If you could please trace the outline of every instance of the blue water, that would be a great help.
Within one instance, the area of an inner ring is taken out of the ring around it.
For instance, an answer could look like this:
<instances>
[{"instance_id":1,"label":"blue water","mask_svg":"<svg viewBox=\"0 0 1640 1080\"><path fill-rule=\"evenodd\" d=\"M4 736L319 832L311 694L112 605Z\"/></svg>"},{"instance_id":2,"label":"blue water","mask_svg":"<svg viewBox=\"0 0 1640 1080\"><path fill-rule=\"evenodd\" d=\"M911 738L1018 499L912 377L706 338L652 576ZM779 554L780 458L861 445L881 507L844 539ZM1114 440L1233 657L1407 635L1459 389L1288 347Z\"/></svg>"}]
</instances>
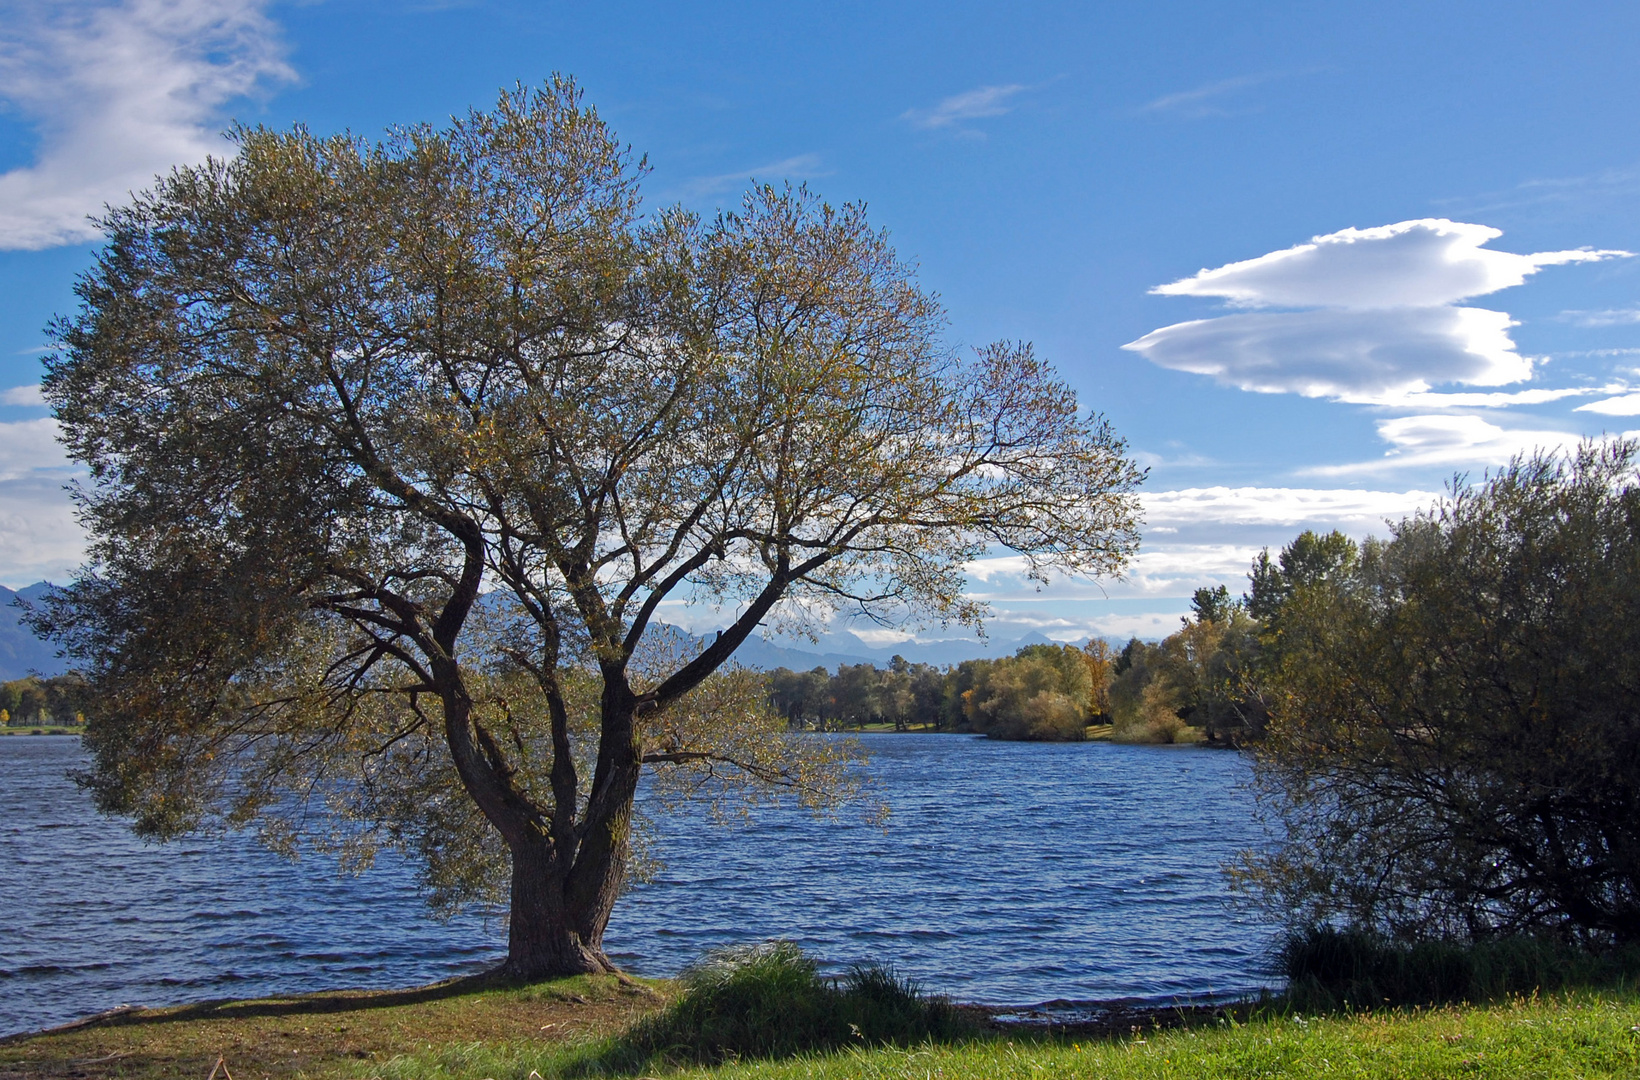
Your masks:
<instances>
[{"instance_id":1,"label":"blue water","mask_svg":"<svg viewBox=\"0 0 1640 1080\"><path fill-rule=\"evenodd\" d=\"M900 971L958 999L995 1003L1239 993L1264 985L1270 930L1227 910L1219 864L1259 839L1240 757L1202 749L1000 743L959 736L867 736L872 775L894 811L886 831L845 812L837 821L816 820L794 806L759 810L748 823L712 826L703 812L663 821L658 842L665 871L619 902L605 945L617 962L638 974L671 975L707 947L779 937L794 939L833 970L857 961L892 957ZM122 1004L154 1005L346 987L406 986L484 969L504 952L504 925L474 915L439 924L426 916L409 866L386 856L361 877L344 877L326 860L285 861L234 835L149 846L95 812L64 774L82 761L77 738L11 736L0 742L0 1033L40 1027Z\"/></svg>"}]
</instances>

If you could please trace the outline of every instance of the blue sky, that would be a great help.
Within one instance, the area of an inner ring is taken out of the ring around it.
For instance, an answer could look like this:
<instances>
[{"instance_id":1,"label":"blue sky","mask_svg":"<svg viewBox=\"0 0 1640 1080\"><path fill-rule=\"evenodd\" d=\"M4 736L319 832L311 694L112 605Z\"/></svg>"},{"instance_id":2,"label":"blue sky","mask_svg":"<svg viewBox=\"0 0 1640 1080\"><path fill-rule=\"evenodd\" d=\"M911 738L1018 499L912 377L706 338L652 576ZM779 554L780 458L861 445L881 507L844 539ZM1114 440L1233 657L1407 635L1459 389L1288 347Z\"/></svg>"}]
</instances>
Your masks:
<instances>
[{"instance_id":1,"label":"blue sky","mask_svg":"<svg viewBox=\"0 0 1640 1080\"><path fill-rule=\"evenodd\" d=\"M81 545L59 487L68 474L34 390L45 322L72 307L72 282L95 248L83 218L174 164L201 159L229 119L367 134L492 103L499 87L570 72L622 137L650 158L649 202L709 209L735 200L749 179L805 181L831 201L861 200L948 308L953 344L1028 338L1151 466L1144 548L1125 581L1063 582L1036 593L1003 557L973 566L972 590L993 600L995 637L1168 633L1196 585L1224 582L1239 592L1250 556L1309 527L1383 533L1382 521L1426 504L1456 471L1477 475L1522 450L1640 428L1640 257L1640 26L1640 6L1629 4L1394 3L868 4L269 3L258 0L0 3L0 585L69 576ZM713 612L673 614L704 629Z\"/></svg>"}]
</instances>

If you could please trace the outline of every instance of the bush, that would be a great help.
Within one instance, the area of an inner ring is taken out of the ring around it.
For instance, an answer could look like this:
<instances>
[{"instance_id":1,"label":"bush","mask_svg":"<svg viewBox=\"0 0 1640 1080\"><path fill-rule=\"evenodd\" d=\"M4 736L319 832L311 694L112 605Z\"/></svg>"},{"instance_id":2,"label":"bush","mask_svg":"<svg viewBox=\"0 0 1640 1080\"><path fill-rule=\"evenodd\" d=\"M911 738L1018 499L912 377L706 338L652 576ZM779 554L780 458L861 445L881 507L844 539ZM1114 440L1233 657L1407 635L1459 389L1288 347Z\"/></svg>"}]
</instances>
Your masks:
<instances>
[{"instance_id":1,"label":"bush","mask_svg":"<svg viewBox=\"0 0 1640 1080\"><path fill-rule=\"evenodd\" d=\"M1447 941L1393 942L1368 932L1321 927L1288 934L1280 953L1280 968L1289 981L1286 1003L1300 1012L1323 1012L1337 1009L1491 1001L1578 986L1605 986L1633 981L1640 973L1640 949L1594 954L1548 938L1516 936L1465 944Z\"/></svg>"},{"instance_id":2,"label":"bush","mask_svg":"<svg viewBox=\"0 0 1640 1080\"><path fill-rule=\"evenodd\" d=\"M714 950L682 974L684 994L663 1012L641 1021L612 1045L602 1064L635 1069L655 1062L709 1064L744 1058L772 1058L854 1045L909 1044L961 1035L967 1027L947 1000L923 994L914 982L897 977L889 967L858 966L836 982L819 976L815 963L792 942L776 941L754 946Z\"/></svg>"},{"instance_id":3,"label":"bush","mask_svg":"<svg viewBox=\"0 0 1640 1080\"><path fill-rule=\"evenodd\" d=\"M1261 799L1284 835L1232 871L1243 894L1289 925L1355 926L1395 940L1488 940L1520 935L1555 937L1594 951L1640 943L1640 443L1587 444L1569 457L1540 455L1516 461L1478 486L1460 487L1433 509L1395 525L1389 542L1294 543L1282 555L1283 568L1324 547L1323 571L1288 579L1271 603L1258 679L1270 714L1263 736L1250 745Z\"/></svg>"}]
</instances>

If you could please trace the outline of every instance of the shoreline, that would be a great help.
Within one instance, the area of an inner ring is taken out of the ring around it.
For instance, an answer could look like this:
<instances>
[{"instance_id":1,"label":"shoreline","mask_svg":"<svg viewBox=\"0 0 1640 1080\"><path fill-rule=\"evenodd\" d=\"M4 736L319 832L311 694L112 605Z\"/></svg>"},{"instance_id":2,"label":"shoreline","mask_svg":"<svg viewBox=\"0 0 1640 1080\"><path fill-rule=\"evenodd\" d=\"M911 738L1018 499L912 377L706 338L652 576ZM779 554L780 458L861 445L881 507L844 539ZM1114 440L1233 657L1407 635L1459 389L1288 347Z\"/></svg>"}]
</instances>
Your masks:
<instances>
[{"instance_id":1,"label":"shoreline","mask_svg":"<svg viewBox=\"0 0 1640 1080\"><path fill-rule=\"evenodd\" d=\"M1168 998L1163 996L1098 999L1053 999L1027 1004L952 1001L955 1009L1000 1031L1038 1031L1059 1034L1121 1034L1137 1024L1144 1029L1172 1027L1184 1022L1225 1016L1276 997L1275 988L1262 987L1242 994L1199 993ZM422 996L458 996L490 990L522 990L559 983L562 979L531 983L516 983L481 974L458 976L410 987L396 988L341 987L294 994L240 999L216 998L162 1005L123 1004L47 1027L0 1034L0 1048L34 1039L129 1022L163 1019L190 1012L208 1013L270 1006L274 1003L295 1010L309 1004L326 1009L345 1010L345 1002L353 1001L368 1009L376 1000L394 1001ZM644 986L669 986L673 979L636 976L622 972L622 977Z\"/></svg>"}]
</instances>

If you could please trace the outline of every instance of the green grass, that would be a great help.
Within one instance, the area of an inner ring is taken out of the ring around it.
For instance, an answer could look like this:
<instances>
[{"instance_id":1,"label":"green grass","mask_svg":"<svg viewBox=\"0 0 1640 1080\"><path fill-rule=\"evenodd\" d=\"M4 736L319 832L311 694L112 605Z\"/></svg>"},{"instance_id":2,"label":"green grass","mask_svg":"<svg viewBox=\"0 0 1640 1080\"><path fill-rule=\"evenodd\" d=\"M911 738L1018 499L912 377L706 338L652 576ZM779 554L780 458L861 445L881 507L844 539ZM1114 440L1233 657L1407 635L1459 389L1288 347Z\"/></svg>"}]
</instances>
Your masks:
<instances>
[{"instance_id":1,"label":"green grass","mask_svg":"<svg viewBox=\"0 0 1640 1080\"><path fill-rule=\"evenodd\" d=\"M1501 1080L1598 1080L1640 1076L1640 1000L1634 995L1582 993L1543 999L1522 999L1486 1007L1460 1007L1324 1017L1274 1016L1246 1024L1137 1034L1129 1038L1095 1042L997 1038L904 1047L856 1047L766 1061L733 1062L709 1067L649 1068L637 1075L710 1078L714 1080L824 1078L988 1080L995 1078L1081 1078L1111 1080L1235 1080L1301 1078L1411 1080L1494 1078ZM357 1070L353 1075L391 1080L528 1080L532 1071L545 1079L587 1075L591 1058L584 1049L546 1053L525 1045L500 1046L473 1044L393 1060Z\"/></svg>"},{"instance_id":2,"label":"green grass","mask_svg":"<svg viewBox=\"0 0 1640 1080\"><path fill-rule=\"evenodd\" d=\"M474 978L397 992L347 992L141 1011L70 1030L0 1044L0 1077L204 1078L220 1057L239 1080L257 1077L316 1080L575 1080L588 1077L816 1078L1082 1078L1108 1080L1235 1080L1302 1078L1397 1080L1640 1078L1640 995L1633 984L1519 996L1488 1004L1309 1014L1281 1001L1237 1008L1234 1020L1171 1016L1193 1026L1125 1028L1096 1038L989 1030L975 1010L954 1007L879 968L862 968L835 982L819 977L812 962L787 943L710 955L675 983L641 983L609 977L580 977L522 986Z\"/></svg>"}]
</instances>

